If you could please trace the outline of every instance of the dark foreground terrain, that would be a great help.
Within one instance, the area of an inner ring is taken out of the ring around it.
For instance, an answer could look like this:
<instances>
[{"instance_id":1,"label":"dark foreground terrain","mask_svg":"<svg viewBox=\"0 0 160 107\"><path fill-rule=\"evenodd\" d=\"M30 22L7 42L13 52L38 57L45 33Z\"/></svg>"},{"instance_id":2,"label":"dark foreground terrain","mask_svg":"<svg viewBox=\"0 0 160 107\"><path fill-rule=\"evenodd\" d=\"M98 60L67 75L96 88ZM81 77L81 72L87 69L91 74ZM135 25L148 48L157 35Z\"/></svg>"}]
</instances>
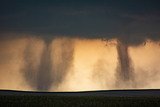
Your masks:
<instances>
[{"instance_id":1,"label":"dark foreground terrain","mask_svg":"<svg viewBox=\"0 0 160 107\"><path fill-rule=\"evenodd\" d=\"M40 107L38 106L48 107L46 106L61 107L108 107L124 107L129 106L131 107L136 106L144 107L142 106L149 107L160 107L160 90L127 90L107 91L102 91L74 92L31 92L19 91L1 90L0 93L0 107L13 106L18 106L22 107L27 106L29 107L34 106Z\"/></svg>"}]
</instances>

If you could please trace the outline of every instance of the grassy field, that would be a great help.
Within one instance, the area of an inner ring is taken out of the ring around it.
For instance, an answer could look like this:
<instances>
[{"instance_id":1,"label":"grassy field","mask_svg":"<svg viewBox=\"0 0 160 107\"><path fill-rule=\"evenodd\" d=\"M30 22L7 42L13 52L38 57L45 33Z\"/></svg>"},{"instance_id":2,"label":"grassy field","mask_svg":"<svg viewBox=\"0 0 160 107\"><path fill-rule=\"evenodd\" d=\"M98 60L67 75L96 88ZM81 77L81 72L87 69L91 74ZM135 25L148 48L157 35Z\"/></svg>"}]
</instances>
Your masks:
<instances>
[{"instance_id":1,"label":"grassy field","mask_svg":"<svg viewBox=\"0 0 160 107\"><path fill-rule=\"evenodd\" d=\"M53 95L55 94L48 95L50 94L44 95L35 95L27 94L25 95L0 95L0 107L9 106L29 106L37 106L37 107L41 106L45 107L49 106L56 107L93 107L123 107L128 106L132 107L139 106L144 107L142 106L149 107L155 107L159 106L160 107L160 97L158 96L139 96L134 96L130 97L124 96L119 97L117 96L69 96Z\"/></svg>"}]
</instances>

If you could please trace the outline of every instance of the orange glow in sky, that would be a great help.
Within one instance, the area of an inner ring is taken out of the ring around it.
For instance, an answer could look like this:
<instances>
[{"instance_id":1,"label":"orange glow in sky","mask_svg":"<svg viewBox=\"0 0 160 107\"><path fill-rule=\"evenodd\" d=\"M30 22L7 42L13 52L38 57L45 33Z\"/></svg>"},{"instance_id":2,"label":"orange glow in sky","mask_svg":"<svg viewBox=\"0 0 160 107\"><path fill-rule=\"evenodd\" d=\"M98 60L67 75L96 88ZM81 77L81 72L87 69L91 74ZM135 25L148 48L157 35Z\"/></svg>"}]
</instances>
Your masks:
<instances>
[{"instance_id":1,"label":"orange glow in sky","mask_svg":"<svg viewBox=\"0 0 160 107\"><path fill-rule=\"evenodd\" d=\"M57 58L61 57L58 50L60 42L61 41L65 43L70 39L72 39L74 47L72 66L68 69L66 74L64 77L62 82L56 87L54 87L54 83L49 91L79 91L94 90L117 89L115 86L116 74L115 76L117 66L118 64L116 44L116 40L104 41L100 39L89 39L67 38L63 38L63 40L60 38L56 38L52 43L52 51L53 49L57 50L57 53L53 52L52 55L57 57ZM28 43L32 43L32 47L31 54L32 52L31 60L35 61L34 66L37 67L39 63L39 59L41 55L44 44L43 40L34 38L31 40L34 42L30 42L30 39L24 38L17 39L10 41L5 41L0 43L1 47L0 48L0 59L1 57L0 66L0 89L26 90L34 90L26 81L23 76L23 67L25 66L24 57L24 52L25 48ZM159 42L149 41L145 45L133 46L129 46L129 55L132 61L134 69L136 87L132 88L160 88L160 49ZM56 68L56 62L55 65L51 64ZM55 60L59 61L56 57ZM54 60L54 56L53 58L52 60ZM63 73L60 75L64 75Z\"/></svg>"}]
</instances>

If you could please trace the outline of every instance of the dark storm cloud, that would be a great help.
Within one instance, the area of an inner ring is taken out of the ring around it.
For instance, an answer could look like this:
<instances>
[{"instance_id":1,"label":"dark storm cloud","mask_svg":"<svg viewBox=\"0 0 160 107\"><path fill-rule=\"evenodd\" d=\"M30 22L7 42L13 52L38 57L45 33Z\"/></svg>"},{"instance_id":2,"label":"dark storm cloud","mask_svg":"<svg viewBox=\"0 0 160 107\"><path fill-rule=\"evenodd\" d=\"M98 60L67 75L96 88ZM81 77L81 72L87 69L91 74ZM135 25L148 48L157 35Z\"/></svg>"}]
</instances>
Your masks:
<instances>
[{"instance_id":1,"label":"dark storm cloud","mask_svg":"<svg viewBox=\"0 0 160 107\"><path fill-rule=\"evenodd\" d=\"M131 1L125 0L101 0L103 1L95 0L91 0L67 1L63 0L45 1L40 0L38 1L29 1L31 0L23 1L17 0L13 1L9 0L5 0L0 2L0 32L9 32L39 34L46 39L52 37L52 35L58 35L73 36L77 35L78 37L91 38L119 38L125 41L127 40L129 43L135 45L143 42L146 38L150 38L154 40L159 39L160 31L159 33L160 27L160 9L158 0L129 0Z\"/></svg>"}]
</instances>

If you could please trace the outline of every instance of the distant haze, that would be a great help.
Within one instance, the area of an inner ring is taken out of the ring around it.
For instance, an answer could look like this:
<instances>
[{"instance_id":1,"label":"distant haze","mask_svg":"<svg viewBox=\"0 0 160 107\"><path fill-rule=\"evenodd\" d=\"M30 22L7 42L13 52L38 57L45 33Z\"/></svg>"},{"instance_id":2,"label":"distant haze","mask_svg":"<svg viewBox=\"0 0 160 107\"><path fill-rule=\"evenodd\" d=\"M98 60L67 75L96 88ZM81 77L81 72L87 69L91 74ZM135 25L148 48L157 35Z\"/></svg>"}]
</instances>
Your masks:
<instances>
[{"instance_id":1,"label":"distant haze","mask_svg":"<svg viewBox=\"0 0 160 107\"><path fill-rule=\"evenodd\" d=\"M4 41L1 41L0 54L1 61L0 62L0 70L1 76L0 81L1 83L0 88L3 89L29 90L46 91L70 91L93 90L116 89L124 89L155 88L159 88L160 80L160 69L159 65L160 61L160 42L155 41L147 39L145 42L139 45L133 46L128 45L127 47L119 43L119 39L111 39L105 40L98 38L91 39L64 37L56 37L47 43L42 38L30 36L26 36L22 38L8 39L4 39Z\"/></svg>"}]
</instances>

